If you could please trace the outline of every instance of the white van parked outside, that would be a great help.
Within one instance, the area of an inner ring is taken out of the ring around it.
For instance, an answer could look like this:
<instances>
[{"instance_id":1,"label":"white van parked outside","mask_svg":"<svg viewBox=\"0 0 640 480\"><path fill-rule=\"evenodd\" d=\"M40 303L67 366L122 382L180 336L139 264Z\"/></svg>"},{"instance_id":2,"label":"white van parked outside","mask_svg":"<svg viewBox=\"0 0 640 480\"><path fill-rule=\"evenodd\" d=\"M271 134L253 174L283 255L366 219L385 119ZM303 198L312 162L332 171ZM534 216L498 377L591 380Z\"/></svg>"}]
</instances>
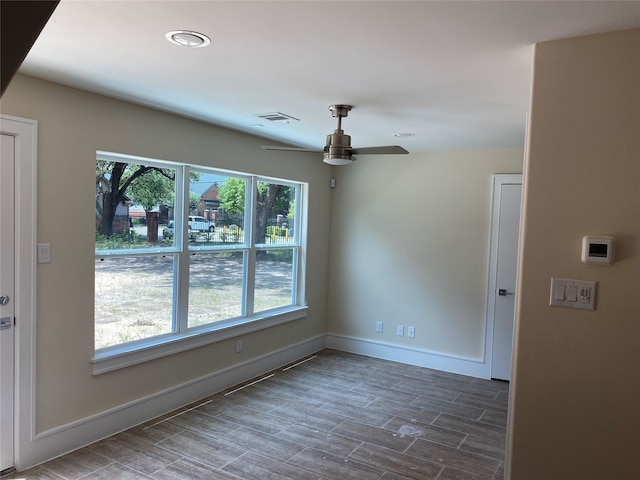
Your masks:
<instances>
[{"instance_id":1,"label":"white van parked outside","mask_svg":"<svg viewBox=\"0 0 640 480\"><path fill-rule=\"evenodd\" d=\"M212 232L215 230L215 225L209 221L205 218L200 216L188 216L188 224L189 230L205 231Z\"/></svg>"},{"instance_id":2,"label":"white van parked outside","mask_svg":"<svg viewBox=\"0 0 640 480\"><path fill-rule=\"evenodd\" d=\"M206 232L214 232L215 228L214 224L203 217L197 216L188 216L188 229L197 231ZM167 225L163 230L163 238L172 238L174 231L174 220L170 220Z\"/></svg>"}]
</instances>

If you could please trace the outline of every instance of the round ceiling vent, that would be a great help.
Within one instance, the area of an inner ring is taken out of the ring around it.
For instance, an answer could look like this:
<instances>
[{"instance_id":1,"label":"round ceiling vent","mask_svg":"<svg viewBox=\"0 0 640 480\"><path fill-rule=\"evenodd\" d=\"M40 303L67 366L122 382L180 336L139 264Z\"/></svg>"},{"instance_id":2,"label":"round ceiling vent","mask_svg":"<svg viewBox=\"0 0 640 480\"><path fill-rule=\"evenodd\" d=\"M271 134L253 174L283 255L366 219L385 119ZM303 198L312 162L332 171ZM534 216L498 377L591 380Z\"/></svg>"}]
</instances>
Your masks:
<instances>
[{"instance_id":1,"label":"round ceiling vent","mask_svg":"<svg viewBox=\"0 0 640 480\"><path fill-rule=\"evenodd\" d=\"M170 42L180 46L195 48L205 47L211 43L211 41L209 37L201 33L185 30L177 30L166 33L166 37Z\"/></svg>"}]
</instances>

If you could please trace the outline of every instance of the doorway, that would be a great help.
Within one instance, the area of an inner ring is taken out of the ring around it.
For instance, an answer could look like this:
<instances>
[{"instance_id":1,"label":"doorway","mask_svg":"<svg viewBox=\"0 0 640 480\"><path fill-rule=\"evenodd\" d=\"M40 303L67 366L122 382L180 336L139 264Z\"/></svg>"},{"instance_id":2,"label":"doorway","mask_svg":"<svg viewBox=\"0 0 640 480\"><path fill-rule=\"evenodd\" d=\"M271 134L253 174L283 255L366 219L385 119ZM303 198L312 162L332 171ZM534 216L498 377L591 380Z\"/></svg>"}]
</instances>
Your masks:
<instances>
[{"instance_id":1,"label":"doorway","mask_svg":"<svg viewBox=\"0 0 640 480\"><path fill-rule=\"evenodd\" d=\"M15 337L14 318L14 224L14 179L15 157L15 136L3 133L0 136L0 278L0 432L0 472L13 468L14 462L14 342Z\"/></svg>"},{"instance_id":2,"label":"doorway","mask_svg":"<svg viewBox=\"0 0 640 480\"><path fill-rule=\"evenodd\" d=\"M36 157L37 123L32 120L0 115L0 320L0 447L0 472L20 466L21 455L27 452L34 433L32 410L34 353L31 348L34 338L35 313L36 175Z\"/></svg>"},{"instance_id":3,"label":"doorway","mask_svg":"<svg viewBox=\"0 0 640 480\"><path fill-rule=\"evenodd\" d=\"M491 378L510 381L511 370L516 291L517 265L520 228L522 185L522 174L494 175L493 180L493 199L492 206L488 289L487 300L487 351L491 356Z\"/></svg>"}]
</instances>

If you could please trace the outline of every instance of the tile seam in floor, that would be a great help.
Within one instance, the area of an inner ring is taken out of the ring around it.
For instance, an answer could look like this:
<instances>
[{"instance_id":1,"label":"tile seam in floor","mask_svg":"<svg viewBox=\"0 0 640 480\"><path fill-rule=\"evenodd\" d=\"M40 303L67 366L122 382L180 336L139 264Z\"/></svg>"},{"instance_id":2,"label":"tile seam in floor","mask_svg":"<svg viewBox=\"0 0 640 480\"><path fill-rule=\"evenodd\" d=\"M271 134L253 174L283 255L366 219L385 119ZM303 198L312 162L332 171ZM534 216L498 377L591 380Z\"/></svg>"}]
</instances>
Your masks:
<instances>
[{"instance_id":1,"label":"tile seam in floor","mask_svg":"<svg viewBox=\"0 0 640 480\"><path fill-rule=\"evenodd\" d=\"M235 389L224 394L225 397L237 392L245 389L249 387L257 384L271 378L275 376L275 372L264 377L262 377L254 381L242 386Z\"/></svg>"},{"instance_id":2,"label":"tile seam in floor","mask_svg":"<svg viewBox=\"0 0 640 480\"><path fill-rule=\"evenodd\" d=\"M163 420L157 422L147 426L143 427L143 430L145 430L156 426L177 417L194 410L213 401L213 399L209 400L188 409L181 411L180 412L176 414L163 419Z\"/></svg>"},{"instance_id":3,"label":"tile seam in floor","mask_svg":"<svg viewBox=\"0 0 640 480\"><path fill-rule=\"evenodd\" d=\"M284 372L297 367L307 362L316 358L317 358L317 355L314 355L310 357L302 360L289 366L282 369L281 371Z\"/></svg>"}]
</instances>

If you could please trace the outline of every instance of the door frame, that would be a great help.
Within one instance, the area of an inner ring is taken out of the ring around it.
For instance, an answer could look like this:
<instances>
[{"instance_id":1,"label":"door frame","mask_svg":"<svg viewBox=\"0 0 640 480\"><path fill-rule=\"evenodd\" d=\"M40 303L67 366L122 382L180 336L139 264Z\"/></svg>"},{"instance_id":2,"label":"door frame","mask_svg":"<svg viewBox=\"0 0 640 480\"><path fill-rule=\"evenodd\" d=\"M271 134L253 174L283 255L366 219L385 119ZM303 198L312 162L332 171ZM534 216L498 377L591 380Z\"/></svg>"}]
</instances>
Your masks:
<instances>
[{"instance_id":1,"label":"door frame","mask_svg":"<svg viewBox=\"0 0 640 480\"><path fill-rule=\"evenodd\" d=\"M37 197L37 121L3 114L0 117L0 132L15 137L15 183L14 195L15 231L14 260L16 267L14 271L15 324L14 375L14 467L18 470L28 463L24 457L28 457L31 445L36 436L35 409L35 344L36 287Z\"/></svg>"},{"instance_id":2,"label":"door frame","mask_svg":"<svg viewBox=\"0 0 640 480\"><path fill-rule=\"evenodd\" d=\"M495 321L496 294L495 287L497 279L497 269L498 247L499 218L501 195L501 186L507 184L523 184L523 174L496 174L491 177L492 187L492 196L489 241L488 272L487 289L487 305L485 317L485 350L484 361L488 368L487 373L490 379L492 373L493 353L493 345ZM519 239L522 233L522 204L521 207L519 232Z\"/></svg>"}]
</instances>

